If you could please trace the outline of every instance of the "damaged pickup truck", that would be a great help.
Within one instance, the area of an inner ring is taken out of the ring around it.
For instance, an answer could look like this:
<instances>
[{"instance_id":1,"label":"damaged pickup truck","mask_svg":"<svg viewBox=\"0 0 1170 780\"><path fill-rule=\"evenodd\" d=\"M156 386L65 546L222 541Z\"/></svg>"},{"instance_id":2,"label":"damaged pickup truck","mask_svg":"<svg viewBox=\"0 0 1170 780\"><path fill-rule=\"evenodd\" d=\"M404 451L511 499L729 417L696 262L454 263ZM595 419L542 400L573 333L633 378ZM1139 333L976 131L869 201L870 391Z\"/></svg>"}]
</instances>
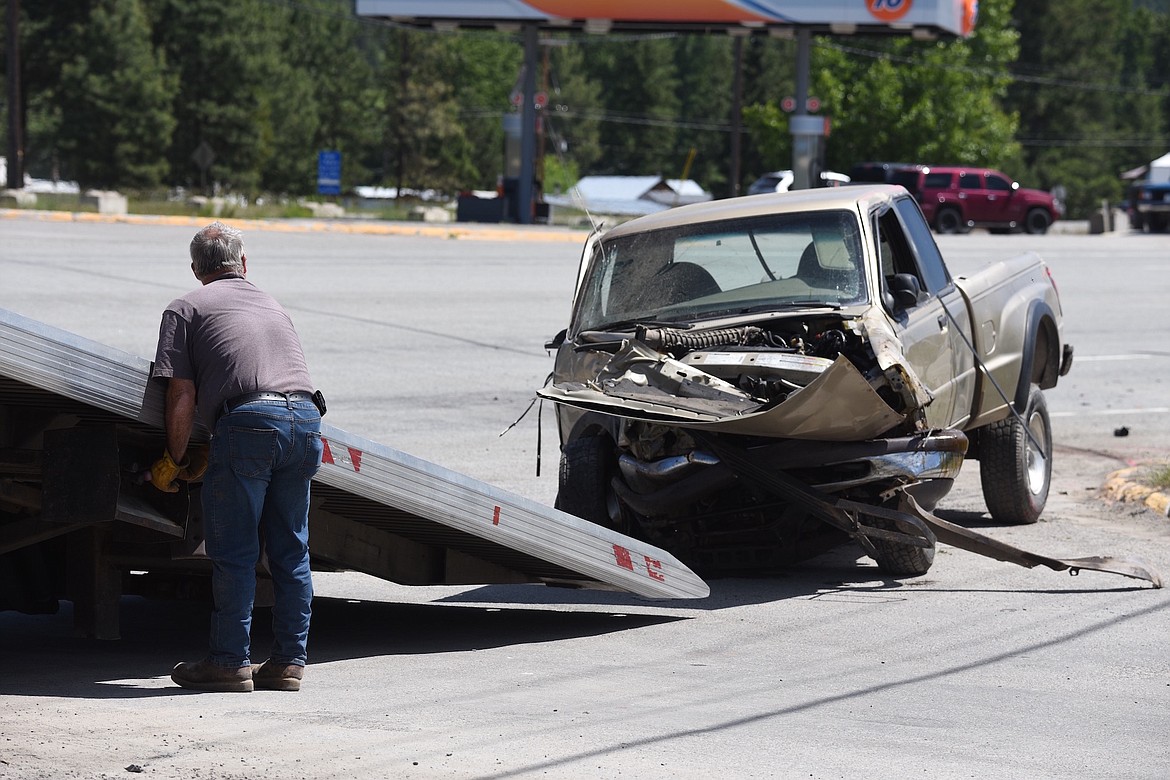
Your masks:
<instances>
[{"instance_id":1,"label":"damaged pickup truck","mask_svg":"<svg viewBox=\"0 0 1170 780\"><path fill-rule=\"evenodd\" d=\"M1000 523L1034 523L1045 509L1052 468L1052 432L1043 392L1070 369L1073 349L1062 341L1062 309L1046 263L1031 253L997 264L969 278L952 278L916 202L902 187L875 185L759 196L685 206L629 222L589 238L581 262L569 327L546 346L557 351L554 370L539 396L555 402L562 449L557 508L661 545L709 576L773 570L854 538L888 575L915 576L930 569L938 540L1028 566L1040 563L1059 569L1099 568L1154 581L1125 563L1101 558L1055 561L1031 555L938 519L930 511L949 490L966 457L980 460L983 491L992 517Z\"/></svg>"}]
</instances>

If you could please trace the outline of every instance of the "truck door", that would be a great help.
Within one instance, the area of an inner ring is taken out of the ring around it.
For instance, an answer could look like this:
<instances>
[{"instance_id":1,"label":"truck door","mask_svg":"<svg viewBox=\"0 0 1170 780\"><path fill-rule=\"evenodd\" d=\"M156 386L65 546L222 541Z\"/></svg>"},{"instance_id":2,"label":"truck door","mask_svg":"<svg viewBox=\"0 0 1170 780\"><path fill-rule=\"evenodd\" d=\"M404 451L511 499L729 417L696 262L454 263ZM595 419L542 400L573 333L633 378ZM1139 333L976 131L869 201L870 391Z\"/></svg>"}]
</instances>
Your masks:
<instances>
[{"instance_id":1,"label":"truck door","mask_svg":"<svg viewBox=\"0 0 1170 780\"><path fill-rule=\"evenodd\" d=\"M1005 223L1010 222L1022 222L1024 215L1018 205L1018 201L1013 197L1015 190L1012 182L999 174L988 172L986 176L986 188L989 210L991 214L989 221Z\"/></svg>"},{"instance_id":2,"label":"truck door","mask_svg":"<svg viewBox=\"0 0 1170 780\"><path fill-rule=\"evenodd\" d=\"M958 197L962 200L965 216L970 220L981 223L998 221L995 195L986 189L984 176L981 172L969 171L962 171L958 178L959 193Z\"/></svg>"},{"instance_id":3,"label":"truck door","mask_svg":"<svg viewBox=\"0 0 1170 780\"><path fill-rule=\"evenodd\" d=\"M961 293L951 280L920 210L910 198L898 198L894 209L878 215L877 233L882 261L883 285L888 285L888 278L895 273L908 273L917 277L924 294L918 305L893 312L907 363L935 398L925 411L927 424L936 428L956 427L970 415L974 389L974 363L960 331L969 331L969 318ZM952 315L958 321L958 328L951 319Z\"/></svg>"}]
</instances>

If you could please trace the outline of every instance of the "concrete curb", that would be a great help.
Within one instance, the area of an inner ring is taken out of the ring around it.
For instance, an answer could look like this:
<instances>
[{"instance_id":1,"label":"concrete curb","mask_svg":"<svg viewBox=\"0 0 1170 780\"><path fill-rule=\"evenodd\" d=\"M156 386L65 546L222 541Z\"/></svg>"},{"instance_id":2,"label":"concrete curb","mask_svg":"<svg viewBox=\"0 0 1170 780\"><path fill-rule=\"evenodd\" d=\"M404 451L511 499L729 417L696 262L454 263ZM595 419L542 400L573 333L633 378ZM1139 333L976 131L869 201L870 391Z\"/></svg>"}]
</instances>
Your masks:
<instances>
[{"instance_id":1,"label":"concrete curb","mask_svg":"<svg viewBox=\"0 0 1170 780\"><path fill-rule=\"evenodd\" d=\"M1170 517L1170 495L1132 480L1133 475L1143 470L1146 466L1134 466L1114 472L1107 478L1103 490L1106 497L1116 501L1129 502L1142 502L1149 508L1164 516Z\"/></svg>"},{"instance_id":2,"label":"concrete curb","mask_svg":"<svg viewBox=\"0 0 1170 780\"><path fill-rule=\"evenodd\" d=\"M0 219L27 219L45 222L69 222L202 227L218 218L240 229L299 233L330 232L353 234L406 236L464 240L569 242L582 245L588 236L587 231L538 225L530 226L507 226L478 223L431 223L391 222L363 219L289 219L285 220L145 215L135 214L116 215L95 213L13 209L0 209Z\"/></svg>"}]
</instances>

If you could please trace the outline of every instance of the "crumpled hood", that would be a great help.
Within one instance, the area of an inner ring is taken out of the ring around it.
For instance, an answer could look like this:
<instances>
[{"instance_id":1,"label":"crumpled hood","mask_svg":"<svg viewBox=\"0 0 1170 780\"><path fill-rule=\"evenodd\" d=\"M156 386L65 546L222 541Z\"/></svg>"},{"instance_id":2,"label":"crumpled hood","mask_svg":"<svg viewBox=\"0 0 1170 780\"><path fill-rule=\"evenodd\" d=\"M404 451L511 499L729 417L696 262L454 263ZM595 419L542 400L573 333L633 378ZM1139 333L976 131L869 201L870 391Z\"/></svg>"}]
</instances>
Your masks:
<instances>
[{"instance_id":1,"label":"crumpled hood","mask_svg":"<svg viewBox=\"0 0 1170 780\"><path fill-rule=\"evenodd\" d=\"M857 441L876 437L903 422L904 416L889 406L848 359L841 357L807 385L778 403L762 404L733 385L662 354L633 339L628 341L619 349L590 383L570 382L548 385L538 391L539 396L558 403L628 418L736 434L828 441Z\"/></svg>"}]
</instances>

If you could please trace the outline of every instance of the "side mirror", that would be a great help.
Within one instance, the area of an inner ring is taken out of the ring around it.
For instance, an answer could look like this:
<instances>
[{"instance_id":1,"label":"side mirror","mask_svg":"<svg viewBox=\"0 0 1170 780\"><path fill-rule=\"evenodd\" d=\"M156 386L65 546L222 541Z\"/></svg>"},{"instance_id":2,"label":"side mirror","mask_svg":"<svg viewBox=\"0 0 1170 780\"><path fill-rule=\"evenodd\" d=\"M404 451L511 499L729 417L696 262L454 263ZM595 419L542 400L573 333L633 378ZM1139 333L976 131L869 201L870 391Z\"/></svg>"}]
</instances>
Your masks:
<instances>
[{"instance_id":1,"label":"side mirror","mask_svg":"<svg viewBox=\"0 0 1170 780\"><path fill-rule=\"evenodd\" d=\"M903 309L912 308L918 304L922 290L918 279L915 275L907 273L898 273L889 278L889 286L896 308Z\"/></svg>"},{"instance_id":2,"label":"side mirror","mask_svg":"<svg viewBox=\"0 0 1170 780\"><path fill-rule=\"evenodd\" d=\"M553 351L558 349L565 342L567 335L567 329L563 329L551 340L546 342L544 346L545 346L546 351Z\"/></svg>"}]
</instances>

